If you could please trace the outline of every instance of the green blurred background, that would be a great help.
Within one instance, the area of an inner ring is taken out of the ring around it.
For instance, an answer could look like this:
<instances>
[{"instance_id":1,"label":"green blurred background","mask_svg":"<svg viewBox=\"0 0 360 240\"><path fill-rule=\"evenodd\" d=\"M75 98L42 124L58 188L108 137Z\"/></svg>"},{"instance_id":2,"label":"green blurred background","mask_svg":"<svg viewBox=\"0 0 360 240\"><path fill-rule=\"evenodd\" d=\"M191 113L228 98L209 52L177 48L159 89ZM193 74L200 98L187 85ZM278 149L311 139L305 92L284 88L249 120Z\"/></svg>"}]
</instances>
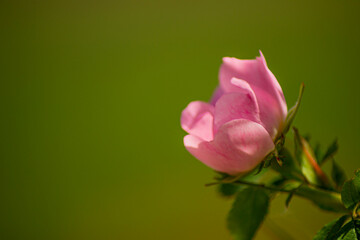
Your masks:
<instances>
[{"instance_id":1,"label":"green blurred background","mask_svg":"<svg viewBox=\"0 0 360 240\"><path fill-rule=\"evenodd\" d=\"M262 50L270 67L282 86L289 106L295 102L301 81L306 83L306 91L301 108L295 123L303 133L311 133L313 141L327 145L337 136L340 143L340 151L337 158L350 176L359 165L360 147L359 106L360 2L356 0L290 1L181 0L85 1L14 1L2 0L0 4L1 134L0 187L0 239L231 239L225 227L225 218L231 202L218 196L214 188L206 188L202 185L212 180L213 172L187 153L182 144L183 133L179 121L181 110L192 100L208 100L217 83L217 76L222 57L254 58ZM294 239L310 239L318 229L336 215L322 212L304 200L294 199L289 210L285 210L283 196L274 201L269 217L257 235L257 239L279 239L274 233L280 226L288 231Z\"/></svg>"}]
</instances>

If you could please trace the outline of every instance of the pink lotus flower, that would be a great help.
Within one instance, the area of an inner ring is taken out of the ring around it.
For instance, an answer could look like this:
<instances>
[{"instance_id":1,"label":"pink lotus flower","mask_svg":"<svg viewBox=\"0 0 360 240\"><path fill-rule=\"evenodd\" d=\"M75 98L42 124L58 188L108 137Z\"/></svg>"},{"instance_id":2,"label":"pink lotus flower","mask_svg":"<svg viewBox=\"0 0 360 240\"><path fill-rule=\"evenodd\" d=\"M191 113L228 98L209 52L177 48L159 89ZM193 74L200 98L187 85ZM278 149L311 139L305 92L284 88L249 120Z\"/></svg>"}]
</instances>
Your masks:
<instances>
[{"instance_id":1,"label":"pink lotus flower","mask_svg":"<svg viewBox=\"0 0 360 240\"><path fill-rule=\"evenodd\" d=\"M264 57L260 51L261 56L253 60L241 60L234 58L225 57L221 66L219 76L220 84L209 103L198 101L191 102L182 112L181 121L181 127L190 134L184 137L184 145L191 154L211 168L217 171L235 175L253 170L275 147L274 141L283 128L287 112L287 105L281 88L275 77L268 68Z\"/></svg>"}]
</instances>

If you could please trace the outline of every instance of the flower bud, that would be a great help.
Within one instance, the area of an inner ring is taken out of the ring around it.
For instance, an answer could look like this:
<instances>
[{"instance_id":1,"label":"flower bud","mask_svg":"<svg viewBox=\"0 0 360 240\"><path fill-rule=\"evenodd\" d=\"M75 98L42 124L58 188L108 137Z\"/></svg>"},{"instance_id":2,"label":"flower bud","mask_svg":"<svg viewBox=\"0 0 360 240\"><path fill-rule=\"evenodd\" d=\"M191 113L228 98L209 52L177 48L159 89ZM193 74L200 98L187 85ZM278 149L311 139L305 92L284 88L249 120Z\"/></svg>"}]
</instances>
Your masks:
<instances>
[{"instance_id":1,"label":"flower bud","mask_svg":"<svg viewBox=\"0 0 360 240\"><path fill-rule=\"evenodd\" d=\"M287 113L287 105L281 87L267 66L264 58L260 51L261 56L253 60L241 60L234 58L225 57L220 68L219 79L220 83L209 103L198 101L191 102L182 112L181 121L181 126L190 135L184 136L184 144L187 150L194 156L208 166L217 171L235 175L253 170L275 147L274 140L282 131Z\"/></svg>"}]
</instances>

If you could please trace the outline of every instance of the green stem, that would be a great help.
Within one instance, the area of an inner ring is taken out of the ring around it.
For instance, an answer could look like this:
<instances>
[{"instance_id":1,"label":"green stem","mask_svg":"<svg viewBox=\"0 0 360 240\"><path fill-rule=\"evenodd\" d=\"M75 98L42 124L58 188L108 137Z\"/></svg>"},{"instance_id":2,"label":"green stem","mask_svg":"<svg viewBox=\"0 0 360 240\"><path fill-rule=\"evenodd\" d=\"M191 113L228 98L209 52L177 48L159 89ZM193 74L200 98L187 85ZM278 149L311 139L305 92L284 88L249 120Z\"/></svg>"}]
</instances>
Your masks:
<instances>
[{"instance_id":1,"label":"green stem","mask_svg":"<svg viewBox=\"0 0 360 240\"><path fill-rule=\"evenodd\" d=\"M311 201L319 207L324 210L332 211L335 212L348 213L348 211L344 206L342 202L340 193L321 189L308 185L305 185L298 188L295 193L297 196L302 197Z\"/></svg>"},{"instance_id":2,"label":"green stem","mask_svg":"<svg viewBox=\"0 0 360 240\"><path fill-rule=\"evenodd\" d=\"M288 190L274 187L263 185L265 184L250 183L252 182L240 181L239 180L232 183L234 184L241 185L245 185L255 187L264 189L272 191L288 193L292 193L293 192L292 190Z\"/></svg>"},{"instance_id":3,"label":"green stem","mask_svg":"<svg viewBox=\"0 0 360 240\"><path fill-rule=\"evenodd\" d=\"M322 209L335 212L348 212L344 206L341 200L341 195L337 192L330 191L317 188L310 185L304 184L296 188L288 189L280 188L269 186L262 184L254 183L240 180L236 180L231 184L243 185L260 188L276 192L287 193L291 193L298 196L309 200ZM221 182L211 183L205 186L210 186L218 184L221 184Z\"/></svg>"}]
</instances>

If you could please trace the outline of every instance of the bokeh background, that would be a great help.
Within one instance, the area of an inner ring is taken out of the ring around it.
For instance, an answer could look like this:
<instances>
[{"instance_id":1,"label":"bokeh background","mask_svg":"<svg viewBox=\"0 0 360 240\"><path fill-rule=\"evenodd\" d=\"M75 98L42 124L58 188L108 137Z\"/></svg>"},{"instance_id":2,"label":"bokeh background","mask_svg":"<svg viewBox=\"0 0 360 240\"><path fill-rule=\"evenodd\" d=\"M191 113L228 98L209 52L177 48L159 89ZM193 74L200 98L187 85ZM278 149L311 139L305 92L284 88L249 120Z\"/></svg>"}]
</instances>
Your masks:
<instances>
[{"instance_id":1,"label":"bokeh background","mask_svg":"<svg viewBox=\"0 0 360 240\"><path fill-rule=\"evenodd\" d=\"M254 58L262 50L271 69L282 86L289 106L295 102L301 81L306 83L306 90L301 108L295 123L302 133L311 133L313 142L320 142L327 146L338 136L340 149L337 159L344 167L349 176L355 168L360 167L359 129L360 2L356 0L284 1L190 0L74 1L16 1L2 0L0 4L0 71L1 81L0 238L5 239L155 239L231 239L226 229L224 220L232 202L219 197L214 188L206 188L202 185L212 180L214 173L186 152L181 141L185 133L180 129L179 120L181 111L191 100L208 100L217 83L217 76L222 57ZM280 239L278 229L283 228L295 239L310 239L320 227L336 215L320 211L304 200L294 199L287 211L284 206L284 196L280 197L273 204L269 217L257 235L257 239Z\"/></svg>"}]
</instances>

